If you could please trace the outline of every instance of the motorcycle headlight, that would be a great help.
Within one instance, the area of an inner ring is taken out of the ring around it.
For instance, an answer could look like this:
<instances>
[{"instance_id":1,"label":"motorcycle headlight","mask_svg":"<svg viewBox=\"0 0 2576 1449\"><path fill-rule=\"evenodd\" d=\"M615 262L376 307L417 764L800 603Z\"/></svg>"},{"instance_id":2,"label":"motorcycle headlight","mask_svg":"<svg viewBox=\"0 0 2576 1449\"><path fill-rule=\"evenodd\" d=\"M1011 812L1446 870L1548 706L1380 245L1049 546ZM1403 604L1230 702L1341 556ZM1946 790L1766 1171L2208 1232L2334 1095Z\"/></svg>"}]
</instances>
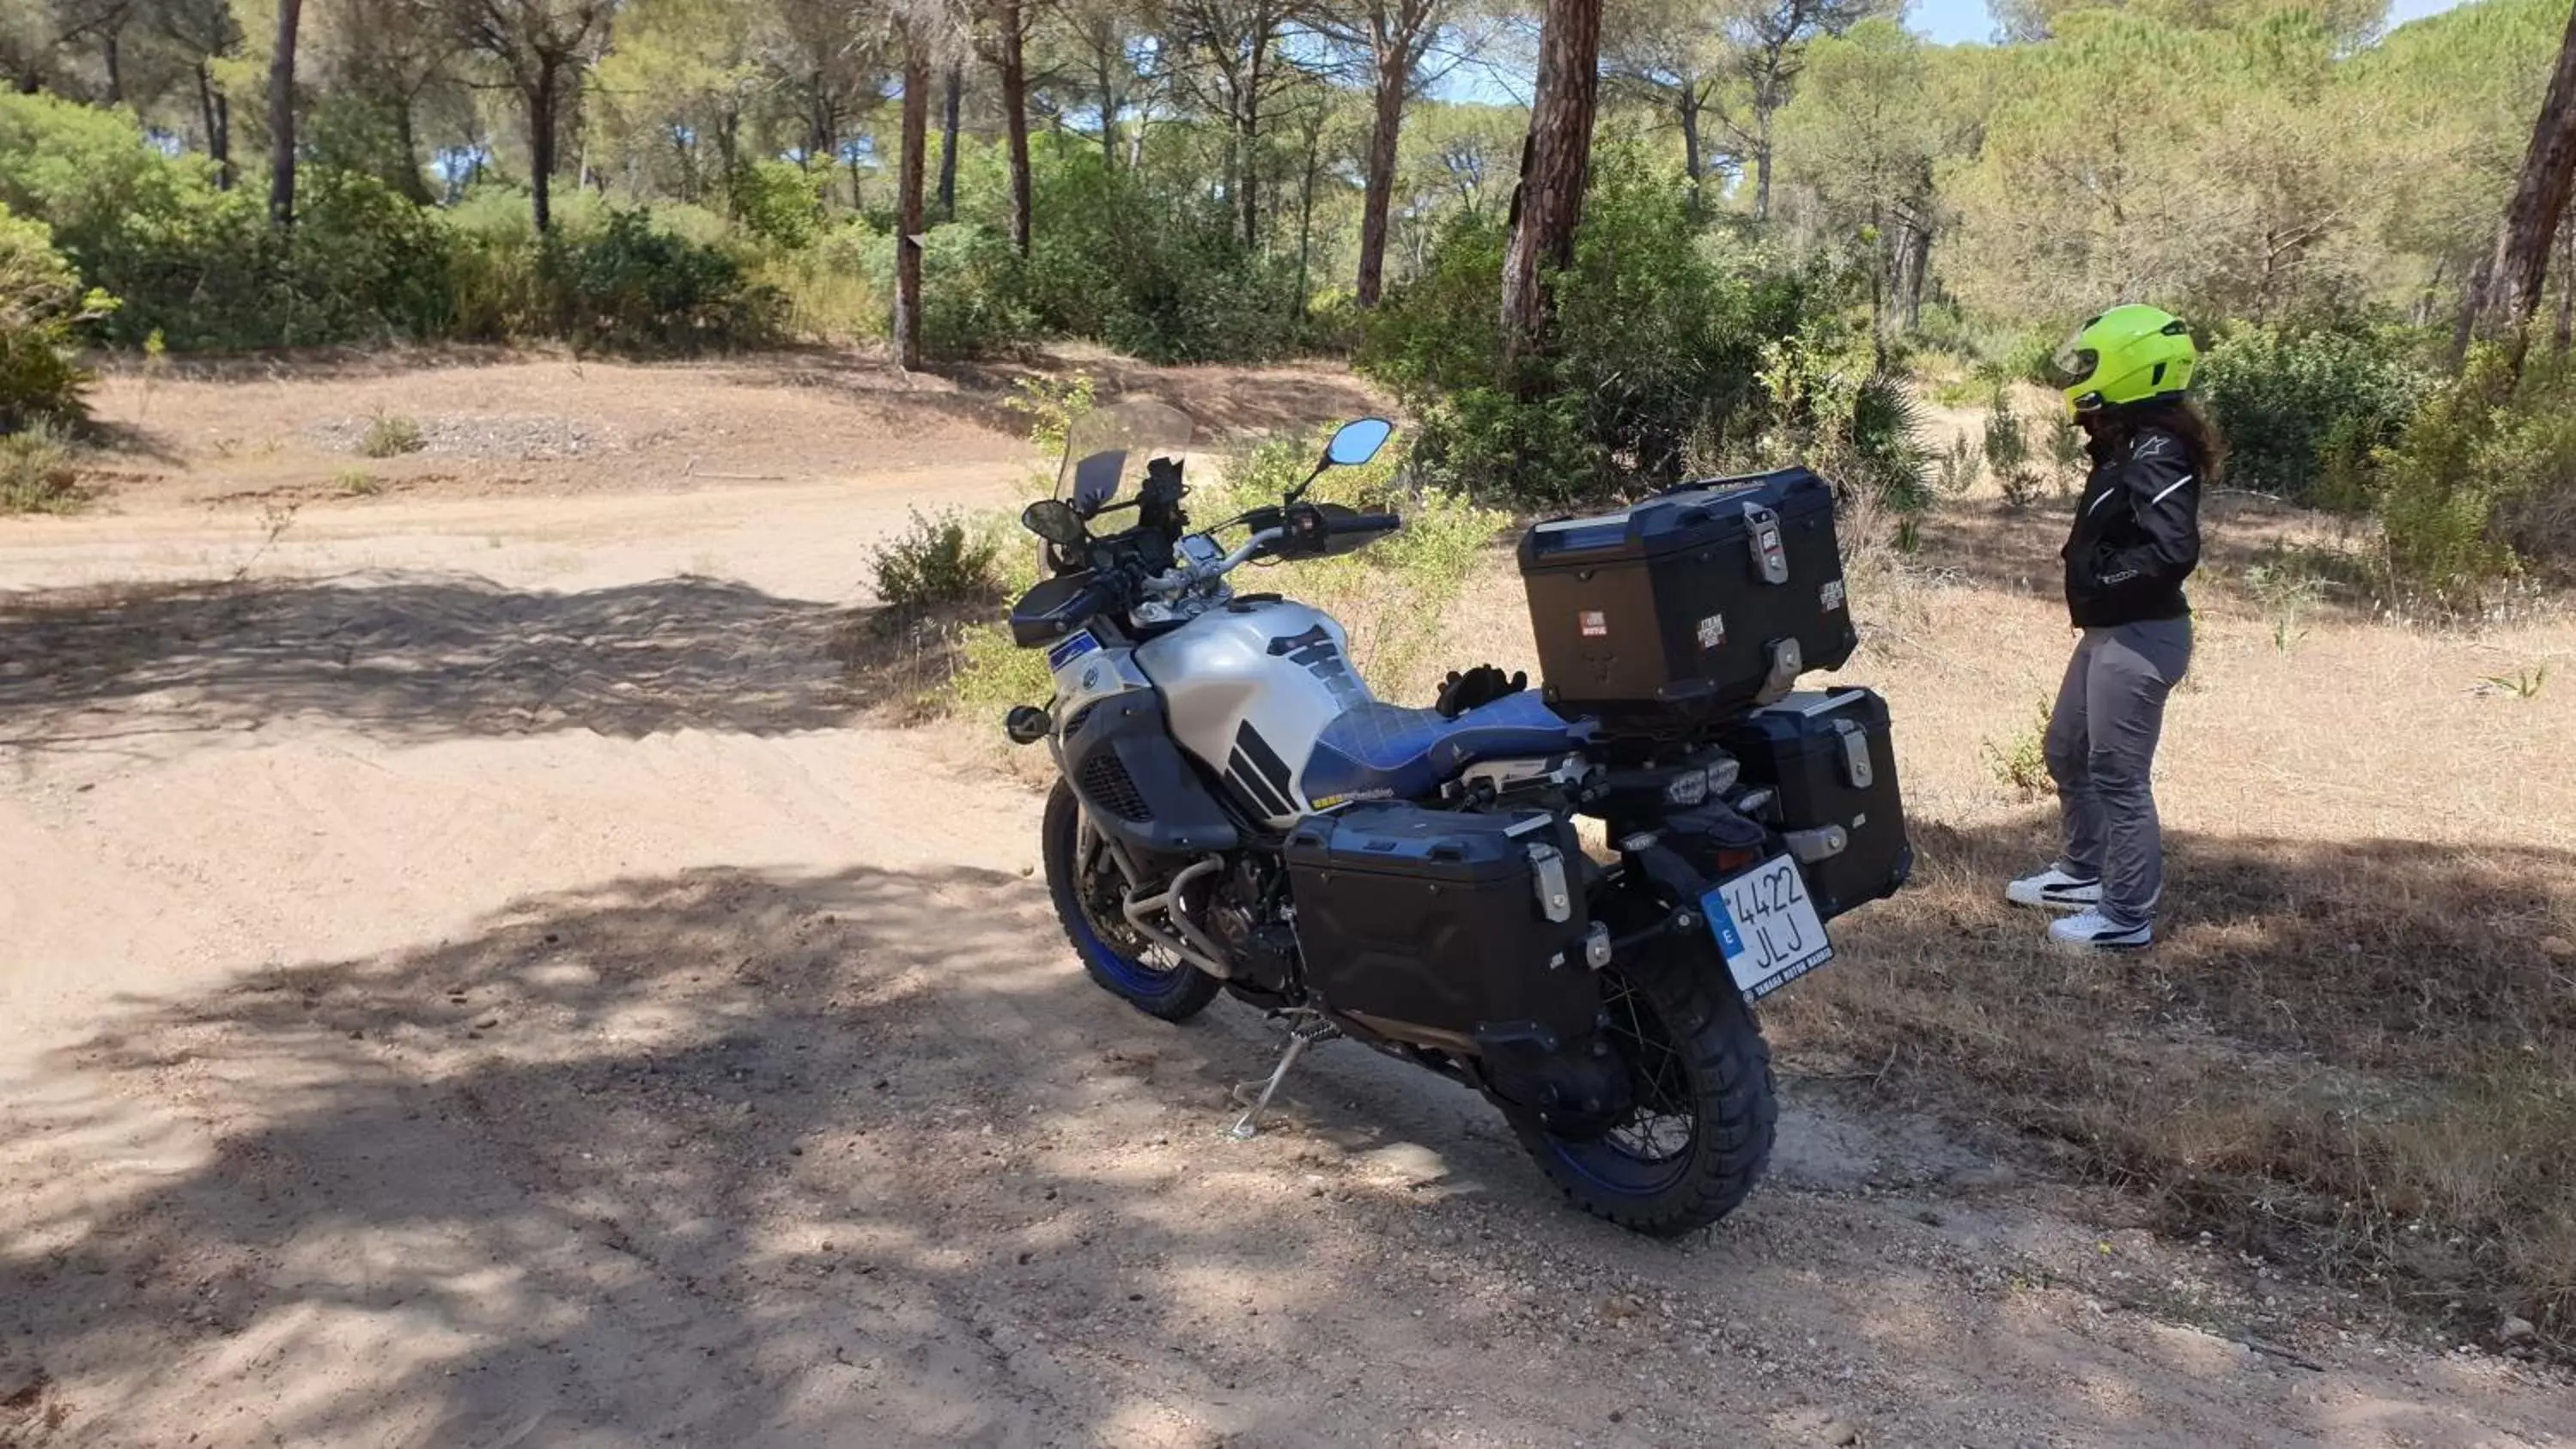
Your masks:
<instances>
[{"instance_id":1,"label":"motorcycle headlight","mask_svg":"<svg viewBox=\"0 0 2576 1449\"><path fill-rule=\"evenodd\" d=\"M1709 774L1705 769L1695 767L1675 773L1667 779L1663 794L1666 803L1677 808L1691 808L1702 804L1709 796Z\"/></svg>"},{"instance_id":2,"label":"motorcycle headlight","mask_svg":"<svg viewBox=\"0 0 2576 1449\"><path fill-rule=\"evenodd\" d=\"M1720 756L1715 763L1708 766L1705 772L1707 793L1712 796L1721 796L1737 784L1740 777L1740 762L1729 756Z\"/></svg>"}]
</instances>

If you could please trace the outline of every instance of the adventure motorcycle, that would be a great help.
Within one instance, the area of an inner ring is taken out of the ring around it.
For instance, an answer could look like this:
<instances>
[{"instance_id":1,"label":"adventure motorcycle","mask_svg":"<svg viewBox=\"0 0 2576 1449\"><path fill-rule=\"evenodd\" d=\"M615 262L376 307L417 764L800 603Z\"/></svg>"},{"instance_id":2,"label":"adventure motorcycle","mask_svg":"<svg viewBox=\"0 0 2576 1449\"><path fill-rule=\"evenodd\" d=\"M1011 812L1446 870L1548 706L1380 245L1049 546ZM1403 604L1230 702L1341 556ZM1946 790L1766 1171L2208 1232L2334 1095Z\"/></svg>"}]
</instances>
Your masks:
<instances>
[{"instance_id":1,"label":"adventure motorcycle","mask_svg":"<svg viewBox=\"0 0 2576 1449\"><path fill-rule=\"evenodd\" d=\"M1045 878L1071 943L1096 984L1155 1017L1184 1020L1225 990L1290 1022L1284 1055L1232 1131L1247 1138L1293 1063L1314 1042L1345 1035L1474 1087L1496 1103L1546 1174L1586 1210L1649 1234L1678 1234L1721 1219L1751 1191L1770 1156L1776 1111L1768 1054L1751 1002L1832 959L1825 920L1899 887L1911 866L1884 707L1871 692L1792 693L1805 669L1840 665L1856 641L1845 601L1829 486L1803 469L1691 486L1613 514L1539 523L1520 544L1545 683L1535 692L1487 667L1454 676L1436 709L1376 701L1348 662L1343 628L1323 613L1275 593L1235 593L1228 580L1242 565L1347 552L1400 527L1399 517L1304 498L1325 469L1368 463L1393 431L1374 417L1342 427L1306 480L1275 504L1201 530L1184 515L1187 416L1158 403L1129 402L1087 413L1071 430L1054 497L1026 509L1047 574L1011 611L1014 642L1047 651L1055 697L1009 711L1014 742L1047 741L1060 771L1042 822ZM1578 816L1606 826L1597 858L1577 833Z\"/></svg>"}]
</instances>

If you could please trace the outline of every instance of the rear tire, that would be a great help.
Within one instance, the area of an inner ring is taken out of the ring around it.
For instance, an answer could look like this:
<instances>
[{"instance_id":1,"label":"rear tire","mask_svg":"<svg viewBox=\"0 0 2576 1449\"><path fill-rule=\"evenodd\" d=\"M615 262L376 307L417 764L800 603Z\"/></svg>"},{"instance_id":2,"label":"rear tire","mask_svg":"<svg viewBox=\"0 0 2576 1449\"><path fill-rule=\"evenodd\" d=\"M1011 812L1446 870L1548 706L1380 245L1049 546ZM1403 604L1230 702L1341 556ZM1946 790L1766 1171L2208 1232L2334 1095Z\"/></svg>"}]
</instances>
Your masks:
<instances>
[{"instance_id":1,"label":"rear tire","mask_svg":"<svg viewBox=\"0 0 2576 1449\"><path fill-rule=\"evenodd\" d=\"M1638 1103L1628 1119L1599 1140L1580 1141L1551 1134L1530 1114L1512 1114L1513 1128L1539 1165L1574 1204L1597 1216L1650 1236L1678 1236L1718 1222L1742 1203L1766 1171L1776 1132L1776 1097L1767 1048L1758 1024L1721 964L1706 970L1700 953L1663 946L1602 971L1602 989L1611 1042L1627 1062Z\"/></svg>"},{"instance_id":2,"label":"rear tire","mask_svg":"<svg viewBox=\"0 0 2576 1449\"><path fill-rule=\"evenodd\" d=\"M1090 828L1082 817L1080 803L1068 783L1059 778L1049 797L1041 827L1042 858L1052 900L1067 937L1094 983L1148 1015L1180 1023L1202 1011L1220 991L1220 981L1188 963L1169 959L1166 952L1138 935L1117 911L1122 887L1116 865L1101 856L1085 880L1078 848L1082 833Z\"/></svg>"}]
</instances>

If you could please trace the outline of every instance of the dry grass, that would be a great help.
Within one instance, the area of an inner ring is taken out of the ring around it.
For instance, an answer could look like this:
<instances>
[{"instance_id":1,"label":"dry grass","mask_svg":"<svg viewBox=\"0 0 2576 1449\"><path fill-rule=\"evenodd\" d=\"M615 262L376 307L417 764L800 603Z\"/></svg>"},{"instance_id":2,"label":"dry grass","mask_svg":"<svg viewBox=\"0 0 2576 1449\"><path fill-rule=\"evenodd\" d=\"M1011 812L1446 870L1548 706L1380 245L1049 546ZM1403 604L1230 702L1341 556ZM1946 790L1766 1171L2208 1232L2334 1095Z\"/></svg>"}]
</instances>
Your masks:
<instances>
[{"instance_id":1,"label":"dry grass","mask_svg":"<svg viewBox=\"0 0 2576 1449\"><path fill-rule=\"evenodd\" d=\"M1930 521L1911 557L1862 540L1850 568L1865 644L1836 680L1870 684L1890 697L1920 870L1907 893L1844 920L1845 963L1765 1008L1783 1058L1859 1073L1966 1120L2038 1135L2081 1173L2150 1194L2175 1229L2203 1230L2461 1330L2488 1331L2508 1313L2528 1318L2563 1351L2576 1344L2576 904L2576 689L2503 690L2488 681L2576 659L2576 625L2550 621L2476 635L2426 632L2373 622L2365 593L2329 586L2300 595L2294 647L2282 647L2279 599L2247 578L2265 560L2335 557L2340 540L2295 516L2213 510L2193 674L2172 700L2158 782L2172 869L2165 940L2152 953L2106 961L2071 960L2039 945L2040 919L2001 905L2000 884L2053 854L2053 811L1999 778L1993 761L2027 728L2032 700L2051 696L2071 638L2056 593L2061 519L1972 498ZM1441 654L1530 668L1533 650L1509 560L1497 558L1452 616Z\"/></svg>"},{"instance_id":2,"label":"dry grass","mask_svg":"<svg viewBox=\"0 0 2576 1449\"><path fill-rule=\"evenodd\" d=\"M73 458L66 440L49 425L39 423L21 432L0 437L0 514L29 512L51 513L72 511L84 501Z\"/></svg>"}]
</instances>

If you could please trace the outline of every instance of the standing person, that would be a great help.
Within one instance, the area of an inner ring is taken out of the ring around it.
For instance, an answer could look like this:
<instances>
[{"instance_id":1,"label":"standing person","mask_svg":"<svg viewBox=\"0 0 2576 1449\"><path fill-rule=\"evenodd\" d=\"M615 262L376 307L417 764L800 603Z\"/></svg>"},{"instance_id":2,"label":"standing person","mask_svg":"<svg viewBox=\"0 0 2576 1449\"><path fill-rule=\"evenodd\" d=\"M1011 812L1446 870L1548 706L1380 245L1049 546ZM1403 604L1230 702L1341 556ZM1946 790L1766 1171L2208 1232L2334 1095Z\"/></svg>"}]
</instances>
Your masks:
<instances>
[{"instance_id":1,"label":"standing person","mask_svg":"<svg viewBox=\"0 0 2576 1449\"><path fill-rule=\"evenodd\" d=\"M2009 884L2005 896L2015 904L2069 912L2048 929L2052 942L2082 950L2148 946L2163 891L2162 843L2150 778L2167 696L2187 671L2192 649L2191 615L2182 585L2199 560L2198 501L2222 453L2214 431L2186 396L2197 354L2185 323L2158 309L2132 303L2090 318L2057 355L2055 367L2077 422L2087 434L2092 465L2062 557L2069 618L2080 633L2047 729L2044 754L2061 802L2064 851L2049 868Z\"/></svg>"}]
</instances>

